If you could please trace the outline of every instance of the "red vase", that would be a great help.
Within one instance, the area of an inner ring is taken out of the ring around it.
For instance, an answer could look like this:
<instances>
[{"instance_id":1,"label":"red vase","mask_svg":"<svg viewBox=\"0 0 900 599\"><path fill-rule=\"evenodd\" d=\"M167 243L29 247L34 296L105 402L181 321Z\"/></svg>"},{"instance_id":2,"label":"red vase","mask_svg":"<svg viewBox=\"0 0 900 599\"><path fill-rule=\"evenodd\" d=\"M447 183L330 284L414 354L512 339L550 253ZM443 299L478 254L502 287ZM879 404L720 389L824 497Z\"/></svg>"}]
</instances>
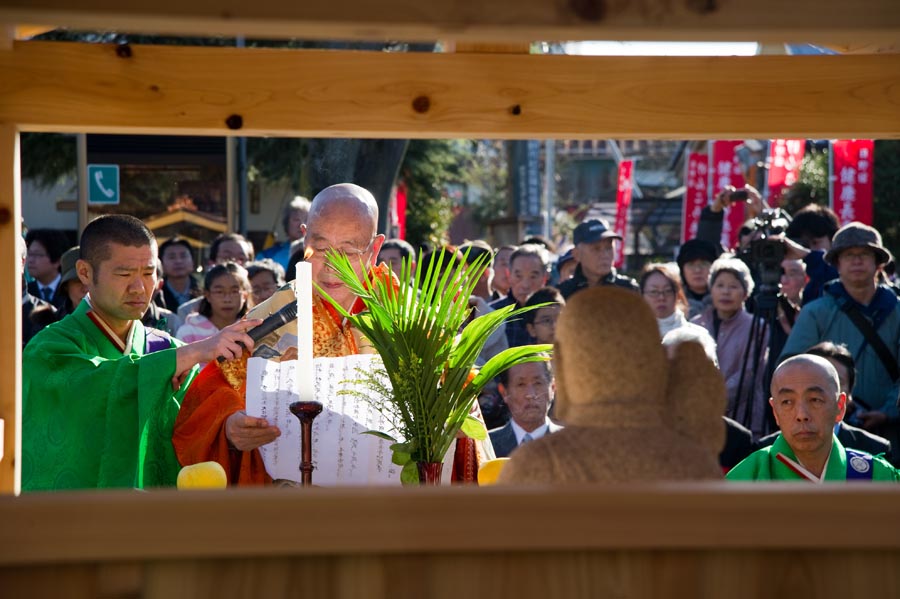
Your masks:
<instances>
[{"instance_id":1,"label":"red vase","mask_svg":"<svg viewBox=\"0 0 900 599\"><path fill-rule=\"evenodd\" d=\"M443 463L441 462L417 462L417 466L420 484L435 486L440 485Z\"/></svg>"}]
</instances>

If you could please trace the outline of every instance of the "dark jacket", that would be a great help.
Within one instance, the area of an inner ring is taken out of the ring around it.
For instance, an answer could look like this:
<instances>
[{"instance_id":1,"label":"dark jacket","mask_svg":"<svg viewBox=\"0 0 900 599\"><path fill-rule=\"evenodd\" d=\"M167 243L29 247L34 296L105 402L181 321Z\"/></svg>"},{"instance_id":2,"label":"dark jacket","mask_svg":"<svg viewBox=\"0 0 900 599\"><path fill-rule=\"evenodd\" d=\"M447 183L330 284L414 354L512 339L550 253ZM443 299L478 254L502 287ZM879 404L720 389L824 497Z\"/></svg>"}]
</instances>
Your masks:
<instances>
[{"instance_id":1,"label":"dark jacket","mask_svg":"<svg viewBox=\"0 0 900 599\"><path fill-rule=\"evenodd\" d=\"M68 297L65 293L64 294L62 281L57 286L51 299L48 303L52 305L58 310L63 308ZM27 292L31 295L38 299L43 300L43 298L40 292L39 284L36 280L32 280L27 285Z\"/></svg>"},{"instance_id":2,"label":"dark jacket","mask_svg":"<svg viewBox=\"0 0 900 599\"><path fill-rule=\"evenodd\" d=\"M519 315L506 320L504 324L508 347L517 347L536 343L536 341L528 332L523 317ZM489 307L493 310L497 310L509 306L519 309L524 307L518 304L510 291L508 295L489 304Z\"/></svg>"},{"instance_id":3,"label":"dark jacket","mask_svg":"<svg viewBox=\"0 0 900 599\"><path fill-rule=\"evenodd\" d=\"M161 293L157 293L154 298L154 302L159 306L177 314L180 304L171 290L165 282L162 286ZM201 296L203 292L200 285L193 275L190 279L190 284L189 291L191 298L195 298Z\"/></svg>"},{"instance_id":4,"label":"dark jacket","mask_svg":"<svg viewBox=\"0 0 900 599\"><path fill-rule=\"evenodd\" d=\"M589 284L582 270L580 263L576 268L574 275L569 279L559 285L559 291L567 301L576 292L589 287ZM599 285L612 285L625 288L639 293L639 285L633 278L619 275L613 267L609 274L600 281Z\"/></svg>"}]
</instances>

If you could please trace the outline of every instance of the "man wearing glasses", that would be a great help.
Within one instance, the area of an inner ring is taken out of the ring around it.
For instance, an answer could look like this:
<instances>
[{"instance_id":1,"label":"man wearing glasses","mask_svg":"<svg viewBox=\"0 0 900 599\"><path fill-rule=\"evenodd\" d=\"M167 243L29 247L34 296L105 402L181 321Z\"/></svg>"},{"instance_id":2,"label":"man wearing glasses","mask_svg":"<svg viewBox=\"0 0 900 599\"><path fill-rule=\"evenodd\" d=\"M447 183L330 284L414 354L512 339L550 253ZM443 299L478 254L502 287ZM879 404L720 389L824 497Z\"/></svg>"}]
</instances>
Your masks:
<instances>
[{"instance_id":1,"label":"man wearing glasses","mask_svg":"<svg viewBox=\"0 0 900 599\"><path fill-rule=\"evenodd\" d=\"M374 276L391 276L389 268L383 264L376 268L376 258L385 237L377 233L378 209L375 199L369 191L354 184L338 184L325 189L314 198L303 233L307 243L306 260L311 263L313 290L313 356L318 357L340 357L365 352L361 337L328 301L319 295L315 285L322 289L337 303L352 313L362 311L365 306L339 279L336 272L326 264L325 255L329 249L339 250L348 256L359 274L367 270ZM275 440L282 432L264 419L245 414L246 370L246 353L241 359L211 363L203 370L189 389L176 422L173 442L180 462L185 465L206 461L218 461L225 469L231 484L265 484L269 482L258 448ZM258 342L255 349L267 352L266 356L284 359L295 357L292 348L278 346L277 339L297 334L296 321L292 321ZM291 289L282 289L250 312L247 318L264 318L296 299Z\"/></svg>"}]
</instances>

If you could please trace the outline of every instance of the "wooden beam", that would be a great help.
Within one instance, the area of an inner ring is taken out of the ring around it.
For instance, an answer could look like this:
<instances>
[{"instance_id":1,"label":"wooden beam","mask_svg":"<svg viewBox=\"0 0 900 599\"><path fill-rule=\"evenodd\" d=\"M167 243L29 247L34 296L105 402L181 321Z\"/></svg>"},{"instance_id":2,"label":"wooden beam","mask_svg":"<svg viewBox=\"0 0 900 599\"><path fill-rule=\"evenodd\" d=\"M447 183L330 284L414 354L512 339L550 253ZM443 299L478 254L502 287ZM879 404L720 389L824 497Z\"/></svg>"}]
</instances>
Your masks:
<instances>
[{"instance_id":1,"label":"wooden beam","mask_svg":"<svg viewBox=\"0 0 900 599\"><path fill-rule=\"evenodd\" d=\"M421 3L415 0L333 0L329 2L292 2L280 0L184 2L180 0L131 0L127 3L101 0L0 0L0 19L15 23L51 23L72 28L141 32L210 35L244 35L252 37L295 37L307 39L406 40L526 41L551 40L731 40L777 42L892 42L900 38L900 4L893 0L807 0L703 1L645 0L641 2L518 0L458 0Z\"/></svg>"},{"instance_id":2,"label":"wooden beam","mask_svg":"<svg viewBox=\"0 0 900 599\"><path fill-rule=\"evenodd\" d=\"M900 136L900 56L604 57L486 54L419 54L154 46L117 46L73 43L15 42L13 51L0 52L0 122L18 123L23 130L112 133L168 133L202 135L422 138L441 137L530 139L543 138L711 139L792 137L833 138L890 138Z\"/></svg>"},{"instance_id":3,"label":"wooden beam","mask_svg":"<svg viewBox=\"0 0 900 599\"><path fill-rule=\"evenodd\" d=\"M853 549L900 550L900 490L894 485L834 485L826 487L781 484L708 482L564 487L560 488L460 487L398 487L285 489L249 488L217 492L162 490L139 493L130 490L39 493L0 498L0 567L13 564L206 556L351 555L370 552L421 553L496 550L678 549L691 550L726 548L808 549L845 551ZM543 527L540 534L522 523L533 522L552 513L552 526ZM854 506L854 526L830 526L845 519L848 506Z\"/></svg>"},{"instance_id":4,"label":"wooden beam","mask_svg":"<svg viewBox=\"0 0 900 599\"><path fill-rule=\"evenodd\" d=\"M0 124L0 248L4 249L0 255L0 305L5 306L5 314L0 323L0 370L3 382L0 392L0 425L2 429L2 443L0 463L0 494L19 493L19 466L21 425L21 292L22 255L19 243L21 238L21 200L19 176L19 133L13 125Z\"/></svg>"}]
</instances>

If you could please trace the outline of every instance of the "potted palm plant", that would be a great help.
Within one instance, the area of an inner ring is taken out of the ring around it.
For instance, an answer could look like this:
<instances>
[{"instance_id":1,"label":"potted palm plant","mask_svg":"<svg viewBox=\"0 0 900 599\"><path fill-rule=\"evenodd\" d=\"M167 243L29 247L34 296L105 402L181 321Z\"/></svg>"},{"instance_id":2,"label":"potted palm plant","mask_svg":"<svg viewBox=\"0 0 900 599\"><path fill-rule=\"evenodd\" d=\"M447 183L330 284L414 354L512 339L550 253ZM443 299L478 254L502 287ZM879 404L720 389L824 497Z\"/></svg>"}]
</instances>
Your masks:
<instances>
[{"instance_id":1,"label":"potted palm plant","mask_svg":"<svg viewBox=\"0 0 900 599\"><path fill-rule=\"evenodd\" d=\"M460 431L472 438L482 440L488 435L483 423L469 414L483 387L502 371L520 363L546 360L551 345L531 345L505 349L476 369L476 361L490 335L508 318L538 307L517 309L511 306L479 316L463 327L470 315L469 299L477 282L487 267L487 256L481 256L470 265L449 252L435 252L425 265L420 254L418 274L410 260L404 260L398 281L386 271L377 276L358 275L347 255L333 250L327 254L328 263L343 283L365 302L366 310L354 315L332 302L345 318L364 335L381 357L383 372L363 372L360 379L381 399L378 407L401 438L396 438L382 431L368 431L392 442L393 461L403 467L401 478L404 482L437 483L442 461Z\"/></svg>"}]
</instances>

